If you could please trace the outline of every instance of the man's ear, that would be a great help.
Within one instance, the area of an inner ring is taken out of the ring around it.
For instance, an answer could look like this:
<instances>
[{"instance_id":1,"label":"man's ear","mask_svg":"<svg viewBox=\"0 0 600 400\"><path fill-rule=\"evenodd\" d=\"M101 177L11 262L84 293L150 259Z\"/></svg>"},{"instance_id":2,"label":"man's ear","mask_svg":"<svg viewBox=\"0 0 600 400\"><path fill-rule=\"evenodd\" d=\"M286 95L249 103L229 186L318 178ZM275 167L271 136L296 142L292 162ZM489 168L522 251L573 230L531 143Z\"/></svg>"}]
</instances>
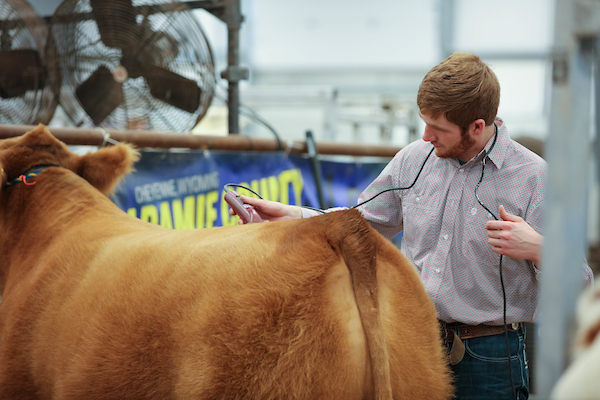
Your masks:
<instances>
[{"instance_id":1,"label":"man's ear","mask_svg":"<svg viewBox=\"0 0 600 400\"><path fill-rule=\"evenodd\" d=\"M485 120L483 119L478 119L474 121L469 125L469 130L472 134L476 136L480 135L484 132L486 125Z\"/></svg>"},{"instance_id":2,"label":"man's ear","mask_svg":"<svg viewBox=\"0 0 600 400\"><path fill-rule=\"evenodd\" d=\"M110 195L122 178L133 170L133 164L140 159L140 153L128 144L118 144L120 145L102 148L95 152L87 154L81 157L78 168L78 174L103 193L107 195Z\"/></svg>"}]
</instances>

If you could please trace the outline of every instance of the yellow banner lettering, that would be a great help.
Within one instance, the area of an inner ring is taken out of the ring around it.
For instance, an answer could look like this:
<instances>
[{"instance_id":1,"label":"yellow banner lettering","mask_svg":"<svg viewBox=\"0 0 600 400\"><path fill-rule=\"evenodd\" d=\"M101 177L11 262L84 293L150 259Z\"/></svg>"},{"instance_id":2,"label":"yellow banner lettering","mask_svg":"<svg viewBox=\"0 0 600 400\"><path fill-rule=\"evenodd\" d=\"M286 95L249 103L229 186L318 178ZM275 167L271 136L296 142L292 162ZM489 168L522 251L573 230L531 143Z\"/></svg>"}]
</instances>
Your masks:
<instances>
[{"instance_id":1,"label":"yellow banner lettering","mask_svg":"<svg viewBox=\"0 0 600 400\"><path fill-rule=\"evenodd\" d=\"M205 227L206 209L206 195L202 194L203 195L198 195L196 199L196 228L201 229Z\"/></svg>"},{"instance_id":2,"label":"yellow banner lettering","mask_svg":"<svg viewBox=\"0 0 600 400\"><path fill-rule=\"evenodd\" d=\"M173 229L173 226L171 213L170 206L169 202L160 202L160 224L161 226L169 229Z\"/></svg>"},{"instance_id":3,"label":"yellow banner lettering","mask_svg":"<svg viewBox=\"0 0 600 400\"><path fill-rule=\"evenodd\" d=\"M218 214L215 205L219 199L219 191L212 191L207 193L206 198L206 228L210 228L214 226L215 221L217 220Z\"/></svg>"},{"instance_id":4,"label":"yellow banner lettering","mask_svg":"<svg viewBox=\"0 0 600 400\"><path fill-rule=\"evenodd\" d=\"M292 169L290 170L282 171L279 176L280 192L280 202L286 204L290 204L289 193L289 187L291 184L293 191L296 205L301 205L301 195L303 184L301 173L299 169Z\"/></svg>"},{"instance_id":5,"label":"yellow banner lettering","mask_svg":"<svg viewBox=\"0 0 600 400\"><path fill-rule=\"evenodd\" d=\"M278 201L280 194L279 190L280 188L278 179L274 176L269 176L267 179L267 185L268 189L267 192L269 197L265 197L266 199L274 201Z\"/></svg>"},{"instance_id":6,"label":"yellow banner lettering","mask_svg":"<svg viewBox=\"0 0 600 400\"><path fill-rule=\"evenodd\" d=\"M261 190L259 186L260 184L259 180L252 180L251 183L250 188L255 192L260 194L261 192ZM252 193L248 195L250 196L248 197L253 197L257 198L257 196Z\"/></svg>"},{"instance_id":7,"label":"yellow banner lettering","mask_svg":"<svg viewBox=\"0 0 600 400\"><path fill-rule=\"evenodd\" d=\"M140 219L143 221L149 222L153 224L158 224L159 222L159 218L158 211L157 207L151 204L141 206Z\"/></svg>"},{"instance_id":8,"label":"yellow banner lettering","mask_svg":"<svg viewBox=\"0 0 600 400\"><path fill-rule=\"evenodd\" d=\"M174 228L177 230L194 229L194 224L195 200L194 196L188 196L184 198L183 202L179 199L173 200L173 216Z\"/></svg>"}]
</instances>

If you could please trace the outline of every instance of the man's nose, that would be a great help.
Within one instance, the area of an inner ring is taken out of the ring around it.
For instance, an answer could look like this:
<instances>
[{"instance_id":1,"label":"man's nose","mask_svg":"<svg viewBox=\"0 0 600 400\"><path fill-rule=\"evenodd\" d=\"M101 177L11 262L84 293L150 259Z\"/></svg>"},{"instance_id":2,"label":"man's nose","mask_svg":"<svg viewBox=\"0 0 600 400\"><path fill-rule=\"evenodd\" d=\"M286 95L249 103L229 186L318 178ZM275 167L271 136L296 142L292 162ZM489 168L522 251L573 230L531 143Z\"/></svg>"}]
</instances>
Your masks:
<instances>
[{"instance_id":1,"label":"man's nose","mask_svg":"<svg viewBox=\"0 0 600 400\"><path fill-rule=\"evenodd\" d=\"M422 138L424 141L428 141L430 142L435 140L435 136L432 133L430 129L426 126L423 132Z\"/></svg>"}]
</instances>

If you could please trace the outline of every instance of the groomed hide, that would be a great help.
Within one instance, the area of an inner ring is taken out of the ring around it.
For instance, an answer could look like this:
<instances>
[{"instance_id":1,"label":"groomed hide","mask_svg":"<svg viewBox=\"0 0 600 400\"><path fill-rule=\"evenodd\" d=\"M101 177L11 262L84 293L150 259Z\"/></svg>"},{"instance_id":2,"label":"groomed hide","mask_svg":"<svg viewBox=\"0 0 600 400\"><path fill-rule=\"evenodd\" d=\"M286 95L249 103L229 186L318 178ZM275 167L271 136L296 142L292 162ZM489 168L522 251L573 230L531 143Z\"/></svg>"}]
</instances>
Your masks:
<instances>
[{"instance_id":1,"label":"groomed hide","mask_svg":"<svg viewBox=\"0 0 600 400\"><path fill-rule=\"evenodd\" d=\"M0 141L1 190L0 205L0 399L328 399L448 399L452 392L450 376L439 336L435 310L410 262L391 244L370 227L356 210L334 212L310 219L199 230L173 231L135 219L116 207L106 196L139 157L133 147L123 144L78 157L41 126L23 136ZM46 168L22 182L14 180L40 164Z\"/></svg>"}]
</instances>

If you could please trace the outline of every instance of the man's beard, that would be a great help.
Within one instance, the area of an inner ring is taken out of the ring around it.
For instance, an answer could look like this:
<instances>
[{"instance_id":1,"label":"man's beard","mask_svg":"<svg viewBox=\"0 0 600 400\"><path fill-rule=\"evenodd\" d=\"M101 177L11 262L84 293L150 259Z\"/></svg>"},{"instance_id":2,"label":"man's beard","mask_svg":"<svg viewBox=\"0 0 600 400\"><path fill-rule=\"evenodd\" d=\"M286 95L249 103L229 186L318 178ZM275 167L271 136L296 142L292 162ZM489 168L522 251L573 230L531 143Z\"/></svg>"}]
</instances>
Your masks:
<instances>
[{"instance_id":1,"label":"man's beard","mask_svg":"<svg viewBox=\"0 0 600 400\"><path fill-rule=\"evenodd\" d=\"M456 145L452 147L447 149L443 154L439 154L436 150L436 156L443 158L456 158L460 156L470 149L475 143L475 139L466 133L461 136L461 141ZM469 161L467 160L460 160L463 161Z\"/></svg>"}]
</instances>

